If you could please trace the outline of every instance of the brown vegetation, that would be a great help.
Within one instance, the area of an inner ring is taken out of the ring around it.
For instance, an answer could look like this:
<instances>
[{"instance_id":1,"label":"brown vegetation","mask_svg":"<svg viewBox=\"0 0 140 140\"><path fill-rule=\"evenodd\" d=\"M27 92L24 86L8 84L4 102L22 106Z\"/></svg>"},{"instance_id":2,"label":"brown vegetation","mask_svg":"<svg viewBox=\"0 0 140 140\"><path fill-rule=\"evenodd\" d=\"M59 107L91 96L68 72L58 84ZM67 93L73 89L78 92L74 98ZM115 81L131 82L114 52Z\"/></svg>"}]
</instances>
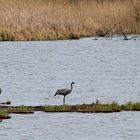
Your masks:
<instances>
[{"instance_id":1,"label":"brown vegetation","mask_svg":"<svg viewBox=\"0 0 140 140\"><path fill-rule=\"evenodd\" d=\"M119 104L115 102L109 103L99 103L97 100L96 103L88 104L69 105L58 105L60 106L55 105L39 106L7 106L1 106L0 109L0 121L1 123L2 119L8 119L12 117L8 115L11 113L22 114L33 114L35 110L36 111L51 112L72 112L89 113L109 113L125 111L140 111L140 102L138 102L134 103L130 101L122 105Z\"/></svg>"},{"instance_id":2,"label":"brown vegetation","mask_svg":"<svg viewBox=\"0 0 140 140\"><path fill-rule=\"evenodd\" d=\"M64 39L77 39L81 37L96 36L102 36L108 34L117 34L121 32L120 27L125 33L136 34L140 33L140 0L35 0L37 1L31 0L0 0L0 40L41 40Z\"/></svg>"},{"instance_id":3,"label":"brown vegetation","mask_svg":"<svg viewBox=\"0 0 140 140\"><path fill-rule=\"evenodd\" d=\"M91 113L108 113L124 111L140 111L140 103L138 102L134 103L130 101L122 105L119 104L115 102L109 103L100 103L96 101L96 103L89 104L85 104L69 105L55 105L37 106L1 106L1 109L5 110L5 112L10 113L27 114L31 114L35 112L33 111L53 112L74 112ZM0 113L3 114L5 113Z\"/></svg>"}]
</instances>

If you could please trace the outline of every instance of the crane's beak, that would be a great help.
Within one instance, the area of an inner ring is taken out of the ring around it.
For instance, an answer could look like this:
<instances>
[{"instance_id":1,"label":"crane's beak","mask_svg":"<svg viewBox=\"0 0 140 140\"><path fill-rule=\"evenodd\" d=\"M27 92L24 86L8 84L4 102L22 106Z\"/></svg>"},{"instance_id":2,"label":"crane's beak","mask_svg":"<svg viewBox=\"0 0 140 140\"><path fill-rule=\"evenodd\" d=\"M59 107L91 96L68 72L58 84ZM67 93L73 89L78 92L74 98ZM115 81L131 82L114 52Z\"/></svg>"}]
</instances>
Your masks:
<instances>
[{"instance_id":1,"label":"crane's beak","mask_svg":"<svg viewBox=\"0 0 140 140\"><path fill-rule=\"evenodd\" d=\"M55 97L57 95L57 91L54 95Z\"/></svg>"}]
</instances>

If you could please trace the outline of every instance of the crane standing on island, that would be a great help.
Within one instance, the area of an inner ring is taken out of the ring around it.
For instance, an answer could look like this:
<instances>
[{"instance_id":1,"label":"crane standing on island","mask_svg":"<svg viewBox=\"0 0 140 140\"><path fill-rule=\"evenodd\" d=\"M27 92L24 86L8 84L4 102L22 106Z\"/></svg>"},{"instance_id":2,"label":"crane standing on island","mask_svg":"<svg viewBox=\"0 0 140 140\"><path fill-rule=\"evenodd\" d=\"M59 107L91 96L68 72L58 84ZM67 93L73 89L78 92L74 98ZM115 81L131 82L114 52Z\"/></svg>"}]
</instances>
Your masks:
<instances>
[{"instance_id":1,"label":"crane standing on island","mask_svg":"<svg viewBox=\"0 0 140 140\"><path fill-rule=\"evenodd\" d=\"M75 84L73 81L71 84L71 89L58 89L55 94L54 96L59 95L63 95L64 96L63 101L63 105L65 105L65 98L67 94L68 96L69 92L70 94L73 89L73 84Z\"/></svg>"}]
</instances>

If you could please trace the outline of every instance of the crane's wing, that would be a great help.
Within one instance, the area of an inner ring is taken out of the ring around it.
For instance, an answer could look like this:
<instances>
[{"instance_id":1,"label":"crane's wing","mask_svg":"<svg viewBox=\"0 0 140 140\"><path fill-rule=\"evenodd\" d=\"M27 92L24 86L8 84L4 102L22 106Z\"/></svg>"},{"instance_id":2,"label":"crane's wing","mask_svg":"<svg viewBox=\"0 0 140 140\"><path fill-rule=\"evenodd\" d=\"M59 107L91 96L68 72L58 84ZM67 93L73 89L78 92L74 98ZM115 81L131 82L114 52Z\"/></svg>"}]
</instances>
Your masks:
<instances>
[{"instance_id":1,"label":"crane's wing","mask_svg":"<svg viewBox=\"0 0 140 140\"><path fill-rule=\"evenodd\" d=\"M55 94L54 96L55 96L59 93L60 89L58 89Z\"/></svg>"},{"instance_id":2,"label":"crane's wing","mask_svg":"<svg viewBox=\"0 0 140 140\"><path fill-rule=\"evenodd\" d=\"M61 89L57 90L54 96L59 95L66 95L70 93L71 91L71 89Z\"/></svg>"}]
</instances>

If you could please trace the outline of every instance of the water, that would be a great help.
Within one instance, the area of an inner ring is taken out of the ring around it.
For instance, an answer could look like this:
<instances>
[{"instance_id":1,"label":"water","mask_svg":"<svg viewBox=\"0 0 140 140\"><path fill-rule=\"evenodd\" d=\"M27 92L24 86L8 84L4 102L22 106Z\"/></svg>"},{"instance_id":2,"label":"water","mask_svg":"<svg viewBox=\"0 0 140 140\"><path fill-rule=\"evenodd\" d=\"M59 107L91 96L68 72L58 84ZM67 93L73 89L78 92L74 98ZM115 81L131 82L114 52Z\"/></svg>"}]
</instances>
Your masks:
<instances>
[{"instance_id":1,"label":"water","mask_svg":"<svg viewBox=\"0 0 140 140\"><path fill-rule=\"evenodd\" d=\"M78 40L68 41L53 41L19 42L0 42L0 86L3 91L0 100L4 101L7 100L11 100L13 105L24 105L57 104L62 104L62 97L54 97L54 93L55 93L57 89L67 87L69 88L72 81L76 83L73 90L72 94L68 95L66 99L66 103L70 104L85 103L90 103L95 102L96 98L104 102L109 102L116 101L122 103L130 100L135 101L140 101L140 40L135 40L125 41L119 38L115 38L112 40L101 39L99 40L93 40L90 38Z\"/></svg>"},{"instance_id":2,"label":"water","mask_svg":"<svg viewBox=\"0 0 140 140\"><path fill-rule=\"evenodd\" d=\"M139 140L140 138L140 122L139 120L140 112L124 112L118 113L102 114L104 113L99 114L91 113L93 114L84 113L86 114L78 113L46 113L36 112L35 114L25 115L12 115L12 119L3 121L0 125L0 139L3 140L47 140L82 140L114 140L118 139L119 140Z\"/></svg>"},{"instance_id":3,"label":"water","mask_svg":"<svg viewBox=\"0 0 140 140\"><path fill-rule=\"evenodd\" d=\"M90 38L68 41L47 41L25 42L0 42L0 86L2 89L2 93L0 97L0 101L4 101L8 100L12 101L12 105L29 105L62 104L62 97L54 97L54 94L57 89L64 87L70 87L70 82L75 81L74 89L71 94L66 97L66 103L71 104L90 103L95 102L96 98L103 102L111 102L115 100L120 103L124 103L130 100L133 101L140 101L140 39L125 41L117 37L112 40L101 39L95 41ZM23 115L12 115L12 119L3 121L0 125L0 139L5 140L42 140L46 139L53 140L71 140L69 139L78 140L105 140L116 139L123 140L127 139L132 140L140 140L140 134L139 132L140 126L139 120L140 112L126 112L106 114L100 114L62 113L46 113L36 112L35 114Z\"/></svg>"}]
</instances>

